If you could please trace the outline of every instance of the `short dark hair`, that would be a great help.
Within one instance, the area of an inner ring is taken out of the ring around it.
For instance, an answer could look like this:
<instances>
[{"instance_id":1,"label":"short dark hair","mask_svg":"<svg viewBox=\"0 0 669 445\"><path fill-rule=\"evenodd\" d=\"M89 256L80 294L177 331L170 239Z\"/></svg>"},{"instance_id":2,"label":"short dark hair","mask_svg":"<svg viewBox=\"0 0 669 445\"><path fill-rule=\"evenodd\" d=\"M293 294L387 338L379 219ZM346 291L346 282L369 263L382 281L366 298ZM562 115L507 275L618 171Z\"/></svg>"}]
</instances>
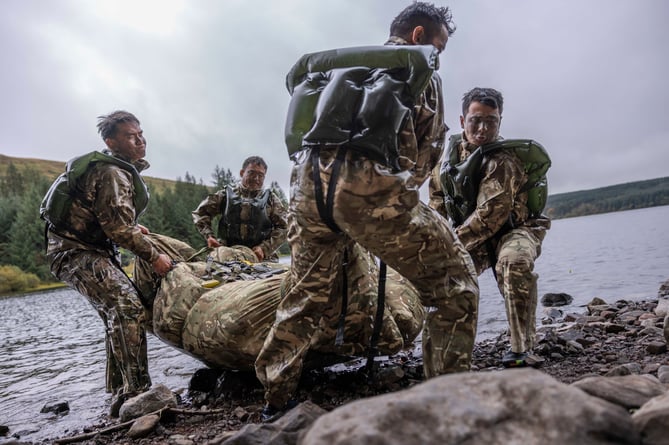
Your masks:
<instances>
[{"instance_id":1,"label":"short dark hair","mask_svg":"<svg viewBox=\"0 0 669 445\"><path fill-rule=\"evenodd\" d=\"M478 102L491 107L494 109L498 109L501 116L503 109L503 97L501 92L492 88L486 88L476 87L464 94L462 101L462 108L463 116L465 116L472 102Z\"/></svg>"},{"instance_id":2,"label":"short dark hair","mask_svg":"<svg viewBox=\"0 0 669 445\"><path fill-rule=\"evenodd\" d=\"M97 128L103 140L115 137L118 124L130 122L140 125L139 121L133 114L126 111L118 110L106 115L98 116Z\"/></svg>"},{"instance_id":3,"label":"short dark hair","mask_svg":"<svg viewBox=\"0 0 669 445\"><path fill-rule=\"evenodd\" d=\"M259 156L252 156L245 159L242 166L242 170L245 170L248 165L253 164L258 165L262 167L266 170L268 169L267 165L263 158Z\"/></svg>"},{"instance_id":4,"label":"short dark hair","mask_svg":"<svg viewBox=\"0 0 669 445\"><path fill-rule=\"evenodd\" d=\"M452 20L452 15L449 7L436 7L432 3L418 2L414 2L398 14L392 22L390 26L390 32L391 36L401 37L406 39L413 30L418 26L423 26L426 31L426 37L430 39L437 35L440 31L442 25L445 26L449 36L455 32L456 27Z\"/></svg>"}]
</instances>

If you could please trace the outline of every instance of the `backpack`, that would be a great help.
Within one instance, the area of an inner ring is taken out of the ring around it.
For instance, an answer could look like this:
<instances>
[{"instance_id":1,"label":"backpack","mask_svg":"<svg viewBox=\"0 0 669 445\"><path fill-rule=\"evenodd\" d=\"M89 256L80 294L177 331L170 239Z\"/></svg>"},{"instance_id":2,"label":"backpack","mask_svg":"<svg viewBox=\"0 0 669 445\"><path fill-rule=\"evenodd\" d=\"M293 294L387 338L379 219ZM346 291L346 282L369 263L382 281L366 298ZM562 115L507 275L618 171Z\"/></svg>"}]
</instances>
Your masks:
<instances>
[{"instance_id":1,"label":"backpack","mask_svg":"<svg viewBox=\"0 0 669 445\"><path fill-rule=\"evenodd\" d=\"M531 217L537 217L543 212L547 199L547 179L546 174L551 165L550 157L544 147L536 141L528 139L509 139L497 141L478 147L465 161L457 162L458 156L457 148L462 139L462 135L453 135L450 140L445 162L441 168L440 181L446 196L446 208L449 215L457 225L461 224L475 209L478 190L480 180L479 175L481 163L485 155L497 150L510 149L517 155L523 164L525 172L528 178L527 182L520 191L528 194L527 206Z\"/></svg>"}]
</instances>

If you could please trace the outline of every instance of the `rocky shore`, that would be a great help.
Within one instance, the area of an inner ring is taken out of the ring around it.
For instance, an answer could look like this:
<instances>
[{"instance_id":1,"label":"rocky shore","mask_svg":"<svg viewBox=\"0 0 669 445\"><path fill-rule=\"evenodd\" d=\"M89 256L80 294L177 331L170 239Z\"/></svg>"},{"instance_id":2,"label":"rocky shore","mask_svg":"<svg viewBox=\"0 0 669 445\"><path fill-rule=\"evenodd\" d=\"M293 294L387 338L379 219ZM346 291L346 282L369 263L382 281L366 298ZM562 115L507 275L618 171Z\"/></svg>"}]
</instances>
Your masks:
<instances>
[{"instance_id":1,"label":"rocky shore","mask_svg":"<svg viewBox=\"0 0 669 445\"><path fill-rule=\"evenodd\" d=\"M129 421L119 427L119 421L106 418L76 434L43 443L174 445L209 444L244 444L433 443L652 444L669 443L666 426L669 422L669 358L664 320L669 306L669 281L661 288L657 300L606 302L595 298L579 313L564 312L555 307L545 308L534 353L535 368L503 369L499 360L508 347L507 334L475 344L472 372L449 375L423 382L420 344L412 351L378 359L373 380L368 379L362 359L305 372L300 384L299 405L274 423L262 424L259 417L264 392L252 374L203 369L194 375L187 395L175 398L165 409L143 408L154 413L138 422ZM27 443L7 431L0 441L2 445Z\"/></svg>"}]
</instances>

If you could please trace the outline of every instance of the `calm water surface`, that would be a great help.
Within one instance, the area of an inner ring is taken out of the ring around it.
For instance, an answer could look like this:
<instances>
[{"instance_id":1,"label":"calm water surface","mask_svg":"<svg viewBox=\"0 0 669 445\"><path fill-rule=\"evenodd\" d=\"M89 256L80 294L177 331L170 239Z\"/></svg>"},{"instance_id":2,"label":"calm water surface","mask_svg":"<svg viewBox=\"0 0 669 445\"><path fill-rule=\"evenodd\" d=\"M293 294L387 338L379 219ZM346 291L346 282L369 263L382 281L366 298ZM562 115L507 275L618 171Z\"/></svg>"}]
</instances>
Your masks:
<instances>
[{"instance_id":1,"label":"calm water surface","mask_svg":"<svg viewBox=\"0 0 669 445\"><path fill-rule=\"evenodd\" d=\"M60 290L47 293L0 299L0 425L10 426L10 434L20 433L24 441L37 441L60 436L93 424L106 414L111 397L104 392L104 373L105 359L102 323L97 314L83 297L71 290ZM669 231L664 229L669 221L669 206L554 221L543 245L543 253L535 265L539 276L539 297L548 292L566 292L574 297L574 304L566 309L581 312L581 307L596 296L610 302L620 299L656 299L659 285L669 278ZM174 391L185 391L193 372L203 366L199 362L149 336L149 361L153 383L163 383ZM481 296L478 339L483 339L497 334L507 327L503 304L490 271L486 271L480 278ZM70 413L60 417L39 412L46 402L69 401ZM538 307L538 319L543 310Z\"/></svg>"}]
</instances>

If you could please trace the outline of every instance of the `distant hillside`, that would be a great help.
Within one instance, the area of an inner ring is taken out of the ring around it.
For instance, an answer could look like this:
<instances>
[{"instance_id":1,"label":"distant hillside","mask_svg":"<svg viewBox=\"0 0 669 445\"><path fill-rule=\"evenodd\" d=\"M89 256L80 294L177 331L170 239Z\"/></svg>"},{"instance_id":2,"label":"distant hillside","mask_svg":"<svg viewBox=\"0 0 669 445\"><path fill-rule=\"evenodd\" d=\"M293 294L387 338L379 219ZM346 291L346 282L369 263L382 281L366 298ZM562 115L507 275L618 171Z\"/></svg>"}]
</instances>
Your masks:
<instances>
[{"instance_id":1,"label":"distant hillside","mask_svg":"<svg viewBox=\"0 0 669 445\"><path fill-rule=\"evenodd\" d=\"M588 190L549 195L545 212L554 219L571 217L665 205L669 205L669 177L621 184ZM26 158L11 157L0 154L0 177L4 176L10 161L21 171L29 167L46 176L54 179L65 169L65 162ZM168 187L172 187L177 181L151 177L145 177L148 184L153 191L161 192Z\"/></svg>"},{"instance_id":2,"label":"distant hillside","mask_svg":"<svg viewBox=\"0 0 669 445\"><path fill-rule=\"evenodd\" d=\"M56 161L28 158L24 158L12 157L0 154L0 177L4 176L10 162L21 172L28 168L30 168L51 179L54 179L64 171L66 162L62 161ZM160 192L176 183L176 180L172 180L143 176L152 191Z\"/></svg>"},{"instance_id":3,"label":"distant hillside","mask_svg":"<svg viewBox=\"0 0 669 445\"><path fill-rule=\"evenodd\" d=\"M669 177L626 183L588 190L551 195L547 199L546 213L555 219L635 209L665 205L669 205Z\"/></svg>"}]
</instances>

